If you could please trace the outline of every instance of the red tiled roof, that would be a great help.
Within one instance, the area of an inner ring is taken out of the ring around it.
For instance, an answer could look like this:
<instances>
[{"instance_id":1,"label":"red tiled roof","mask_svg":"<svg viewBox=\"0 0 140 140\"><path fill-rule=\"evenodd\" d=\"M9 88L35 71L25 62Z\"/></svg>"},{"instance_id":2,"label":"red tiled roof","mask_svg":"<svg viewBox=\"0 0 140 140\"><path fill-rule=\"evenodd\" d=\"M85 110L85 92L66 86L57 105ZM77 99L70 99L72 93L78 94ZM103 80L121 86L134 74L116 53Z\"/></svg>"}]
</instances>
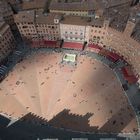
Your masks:
<instances>
[{"instance_id":1,"label":"red tiled roof","mask_svg":"<svg viewBox=\"0 0 140 140\"><path fill-rule=\"evenodd\" d=\"M94 44L88 44L88 48L92 48L90 49L97 53L101 52L99 51L103 49L99 46Z\"/></svg>"},{"instance_id":2,"label":"red tiled roof","mask_svg":"<svg viewBox=\"0 0 140 140\"><path fill-rule=\"evenodd\" d=\"M45 45L47 47L59 47L59 44L58 46L57 41L43 40L40 41L36 40L32 40L32 46L35 47L39 47L39 45Z\"/></svg>"},{"instance_id":3,"label":"red tiled roof","mask_svg":"<svg viewBox=\"0 0 140 140\"><path fill-rule=\"evenodd\" d=\"M132 76L133 74L133 73L130 67L128 66L124 67L123 66L122 71L125 76Z\"/></svg>"},{"instance_id":4,"label":"red tiled roof","mask_svg":"<svg viewBox=\"0 0 140 140\"><path fill-rule=\"evenodd\" d=\"M121 70L124 76L124 77L128 77L129 76L125 68L122 68Z\"/></svg>"},{"instance_id":5,"label":"red tiled roof","mask_svg":"<svg viewBox=\"0 0 140 140\"><path fill-rule=\"evenodd\" d=\"M32 45L30 46L35 47L39 47L39 41L37 40L32 40Z\"/></svg>"},{"instance_id":6,"label":"red tiled roof","mask_svg":"<svg viewBox=\"0 0 140 140\"><path fill-rule=\"evenodd\" d=\"M109 51L105 49L101 49L100 52L100 54L104 56L108 56L108 55L110 52Z\"/></svg>"},{"instance_id":7,"label":"red tiled roof","mask_svg":"<svg viewBox=\"0 0 140 140\"><path fill-rule=\"evenodd\" d=\"M122 57L115 53L111 52L110 52L107 57L113 61L114 62L120 59L122 59Z\"/></svg>"},{"instance_id":8,"label":"red tiled roof","mask_svg":"<svg viewBox=\"0 0 140 140\"><path fill-rule=\"evenodd\" d=\"M133 76L127 77L128 82L131 84L136 83L138 80L134 75Z\"/></svg>"},{"instance_id":9,"label":"red tiled roof","mask_svg":"<svg viewBox=\"0 0 140 140\"><path fill-rule=\"evenodd\" d=\"M137 78L133 73L130 67L128 66L125 67L121 69L124 76L127 81L132 84L133 83L137 82L138 79Z\"/></svg>"},{"instance_id":10,"label":"red tiled roof","mask_svg":"<svg viewBox=\"0 0 140 140\"><path fill-rule=\"evenodd\" d=\"M88 44L88 47L95 49L97 49L101 50L102 48L100 46L93 44Z\"/></svg>"},{"instance_id":11,"label":"red tiled roof","mask_svg":"<svg viewBox=\"0 0 140 140\"><path fill-rule=\"evenodd\" d=\"M68 42L64 42L62 47L64 48L75 49L82 50L83 48L83 44L82 43Z\"/></svg>"},{"instance_id":12,"label":"red tiled roof","mask_svg":"<svg viewBox=\"0 0 140 140\"><path fill-rule=\"evenodd\" d=\"M47 45L52 46L50 45L55 46L57 45L57 41L44 40L44 44Z\"/></svg>"}]
</instances>

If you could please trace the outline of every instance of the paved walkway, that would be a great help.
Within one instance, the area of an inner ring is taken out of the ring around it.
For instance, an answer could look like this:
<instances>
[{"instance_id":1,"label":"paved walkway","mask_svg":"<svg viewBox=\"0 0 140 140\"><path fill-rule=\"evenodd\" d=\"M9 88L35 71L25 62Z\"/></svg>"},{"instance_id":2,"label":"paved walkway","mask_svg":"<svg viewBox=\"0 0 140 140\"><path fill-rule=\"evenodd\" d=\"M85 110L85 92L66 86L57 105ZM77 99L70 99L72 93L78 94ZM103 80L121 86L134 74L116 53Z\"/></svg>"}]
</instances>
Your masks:
<instances>
[{"instance_id":1,"label":"paved walkway","mask_svg":"<svg viewBox=\"0 0 140 140\"><path fill-rule=\"evenodd\" d=\"M127 96L137 115L138 119L138 124L140 121L140 116L139 112L137 108L139 105L140 93L138 89L138 86L134 84L135 85L129 85L124 79L123 75L121 73L120 68L124 66L125 65L122 61L116 64L114 64L104 57L94 53L88 52L80 52L80 53L76 51L70 50L72 51L60 49L56 50L54 48L53 51L59 52L60 51L64 51L70 53L77 53L79 55L85 55L91 56L98 60L102 61L104 63L109 66L112 66L118 78L122 84L127 84L129 88L127 89L129 90L125 91L126 95ZM4 74L7 75L10 70L15 66L18 61L19 61L24 57L29 55L33 53L37 53L39 51L43 51L50 52L48 51L52 52L52 51L52 49L35 49L29 50L29 48L25 49L25 48L24 44L20 44L23 46L19 48L21 49L14 50L16 51L10 56L9 57L8 61L6 65L7 69L6 69ZM140 135L131 135L119 134L120 137L116 136L117 140L122 139L124 138L122 137L128 137L129 139L130 140L134 139L135 140L139 140L140 136ZM94 134L91 134L92 138L92 140L94 136L97 140L101 138L101 135L98 136ZM79 134L77 133L76 135L79 137L88 137L88 135L84 134ZM74 134L70 135L70 136L74 136L76 134L72 135ZM103 137L108 137L105 135L103 135ZM70 131L68 135L71 133ZM89 137L90 139L90 134Z\"/></svg>"}]
</instances>

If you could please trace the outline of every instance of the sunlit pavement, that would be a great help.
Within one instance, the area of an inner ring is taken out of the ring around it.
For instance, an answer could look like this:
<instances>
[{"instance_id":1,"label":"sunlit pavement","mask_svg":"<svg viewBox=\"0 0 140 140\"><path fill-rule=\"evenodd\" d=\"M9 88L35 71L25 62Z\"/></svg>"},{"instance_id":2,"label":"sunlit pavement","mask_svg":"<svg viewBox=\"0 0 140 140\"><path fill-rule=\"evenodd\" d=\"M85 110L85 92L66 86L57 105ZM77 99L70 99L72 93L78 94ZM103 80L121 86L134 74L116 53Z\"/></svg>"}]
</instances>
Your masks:
<instances>
[{"instance_id":1,"label":"sunlit pavement","mask_svg":"<svg viewBox=\"0 0 140 140\"><path fill-rule=\"evenodd\" d=\"M92 56L91 55L95 58L95 59L100 60L106 64L109 65L110 63L111 62L106 59L95 54L88 53L88 55ZM137 88L136 90L137 87L132 90L131 86L132 87L131 85L130 88L132 91L136 91L137 93ZM120 79L123 77L119 76L119 74L117 74ZM130 101L132 97L132 94L130 94L131 98L130 96ZM128 96L130 92L131 93L130 91L126 91L129 93L127 94ZM51 52L53 50L48 50ZM74 52L76 51L72 51L70 52ZM135 103L137 102L132 101ZM47 50L46 50L47 52L49 51ZM124 80L123 82L125 82ZM37 113L36 111L35 113ZM65 53L65 50L64 51ZM66 52L67 52L67 51L66 50ZM116 71L117 71L117 70L116 69ZM133 87L134 87L134 86L133 85ZM134 94L133 93L133 95L134 95ZM33 94L33 96L34 96L34 95ZM134 98L133 99L134 101ZM38 111L38 113L39 113L39 112Z\"/></svg>"}]
</instances>

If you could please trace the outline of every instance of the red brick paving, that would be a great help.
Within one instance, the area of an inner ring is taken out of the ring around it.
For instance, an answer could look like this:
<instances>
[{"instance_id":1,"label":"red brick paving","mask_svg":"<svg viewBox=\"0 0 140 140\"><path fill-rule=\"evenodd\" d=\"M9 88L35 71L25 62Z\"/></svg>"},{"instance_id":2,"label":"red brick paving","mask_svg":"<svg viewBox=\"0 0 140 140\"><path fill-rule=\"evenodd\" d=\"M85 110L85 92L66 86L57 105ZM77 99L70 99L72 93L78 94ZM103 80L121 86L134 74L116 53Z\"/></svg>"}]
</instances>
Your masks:
<instances>
[{"instance_id":1,"label":"red brick paving","mask_svg":"<svg viewBox=\"0 0 140 140\"><path fill-rule=\"evenodd\" d=\"M7 115L14 111L14 115L11 117L18 117L30 111L45 118L49 121L55 117L55 120L51 121L53 125L60 127L60 126L68 128L75 130L84 131L94 131L89 127L97 127L100 132L133 132L137 127L136 118L134 112L128 102L124 94L120 84L117 79L113 71L106 66L100 62L90 58L83 56L78 57L78 63L76 67L74 67L69 64L68 65L60 64L63 54L57 53L48 54L42 53L37 54L39 55L33 55L19 64L17 64L13 71L9 75L0 85L0 95L6 94L4 98L4 102L0 102L0 110L7 112ZM86 118L88 115L84 117L88 113L93 114L88 118ZM70 110L69 115L67 111L64 112L65 109Z\"/></svg>"}]
</instances>

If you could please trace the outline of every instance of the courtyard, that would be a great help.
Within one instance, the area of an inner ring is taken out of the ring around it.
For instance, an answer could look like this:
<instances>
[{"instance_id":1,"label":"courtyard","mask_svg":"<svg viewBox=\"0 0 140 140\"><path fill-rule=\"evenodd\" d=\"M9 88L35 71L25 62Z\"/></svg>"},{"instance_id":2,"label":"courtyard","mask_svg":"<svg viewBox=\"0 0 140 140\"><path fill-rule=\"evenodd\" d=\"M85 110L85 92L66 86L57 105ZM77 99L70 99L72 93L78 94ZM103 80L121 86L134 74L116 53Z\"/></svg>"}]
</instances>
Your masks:
<instances>
[{"instance_id":1,"label":"courtyard","mask_svg":"<svg viewBox=\"0 0 140 140\"><path fill-rule=\"evenodd\" d=\"M42 52L29 56L21 62L17 64L2 83L0 83L0 113L4 114L12 118L17 118L19 119L30 112L31 112L47 120L49 124L55 127L69 129L74 131L89 132L112 133L134 133L137 131L137 127L136 116L128 101L120 84L114 72L110 68L99 61L85 55L77 55L77 62L75 66L69 64L65 64L61 63L63 55L65 54L61 53L51 52L48 53Z\"/></svg>"}]
</instances>

